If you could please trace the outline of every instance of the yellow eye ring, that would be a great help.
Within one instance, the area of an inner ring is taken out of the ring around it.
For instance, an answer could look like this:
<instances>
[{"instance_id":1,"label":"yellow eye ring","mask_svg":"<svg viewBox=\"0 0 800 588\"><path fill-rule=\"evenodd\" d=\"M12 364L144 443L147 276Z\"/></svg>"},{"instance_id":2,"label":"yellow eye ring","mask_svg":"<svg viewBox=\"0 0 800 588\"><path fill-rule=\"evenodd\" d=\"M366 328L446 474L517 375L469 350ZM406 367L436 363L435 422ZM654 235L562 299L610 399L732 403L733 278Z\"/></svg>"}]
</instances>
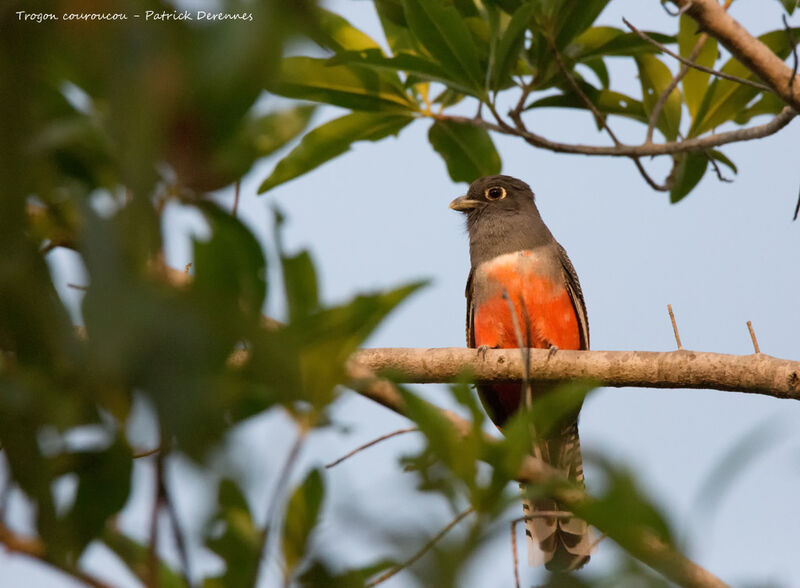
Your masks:
<instances>
[{"instance_id":1,"label":"yellow eye ring","mask_svg":"<svg viewBox=\"0 0 800 588\"><path fill-rule=\"evenodd\" d=\"M507 194L505 188L501 186L493 186L486 189L484 193L485 198L490 201L494 201L499 200L505 198Z\"/></svg>"}]
</instances>

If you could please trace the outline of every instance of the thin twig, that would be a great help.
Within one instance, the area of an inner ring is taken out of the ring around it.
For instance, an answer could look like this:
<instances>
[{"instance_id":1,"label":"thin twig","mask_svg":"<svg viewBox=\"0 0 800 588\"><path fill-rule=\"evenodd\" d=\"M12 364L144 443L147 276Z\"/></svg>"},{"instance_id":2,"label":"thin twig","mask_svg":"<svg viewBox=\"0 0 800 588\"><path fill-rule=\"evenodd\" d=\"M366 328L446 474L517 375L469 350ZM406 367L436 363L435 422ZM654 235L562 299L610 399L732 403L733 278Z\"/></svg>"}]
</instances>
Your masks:
<instances>
[{"instance_id":1,"label":"thin twig","mask_svg":"<svg viewBox=\"0 0 800 588\"><path fill-rule=\"evenodd\" d=\"M671 81L658 98L653 108L648 122L648 126L645 141L645 143L652 143L653 134L659 117L670 95L677 87L680 82L690 70L689 64L684 64L677 74ZM702 34L698 39L688 58L690 62L694 63L701 51L708 37L706 34Z\"/></svg>"},{"instance_id":2,"label":"thin twig","mask_svg":"<svg viewBox=\"0 0 800 588\"><path fill-rule=\"evenodd\" d=\"M751 321L747 320L747 325L751 338L754 348L755 354L761 354L760 349L758 343Z\"/></svg>"},{"instance_id":3,"label":"thin twig","mask_svg":"<svg viewBox=\"0 0 800 588\"><path fill-rule=\"evenodd\" d=\"M187 586L192 586L191 579L191 571L187 547L182 533L176 508L169 494L164 474L162 472L160 492L162 496L162 501L165 507L172 529L177 549L181 563L183 578Z\"/></svg>"},{"instance_id":4,"label":"thin twig","mask_svg":"<svg viewBox=\"0 0 800 588\"><path fill-rule=\"evenodd\" d=\"M656 47L664 53L676 59L685 65L720 78L757 88L766 92L773 92L772 88L764 84L736 76L697 64L692 61L681 56L660 43L632 25L627 19L623 18L623 21L629 29L642 39Z\"/></svg>"},{"instance_id":5,"label":"thin twig","mask_svg":"<svg viewBox=\"0 0 800 588\"><path fill-rule=\"evenodd\" d=\"M447 533L467 516L475 510L471 506L461 513L440 531L417 552L409 559L386 572L374 580L365 584L368 587L375 586L387 580L406 568L412 565L424 555Z\"/></svg>"},{"instance_id":6,"label":"thin twig","mask_svg":"<svg viewBox=\"0 0 800 588\"><path fill-rule=\"evenodd\" d=\"M411 428L400 429L384 435L372 440L369 442L358 447L336 460L325 465L326 470L332 468L360 452L390 438L411 432L419 431L419 427L409 427Z\"/></svg>"},{"instance_id":7,"label":"thin twig","mask_svg":"<svg viewBox=\"0 0 800 588\"><path fill-rule=\"evenodd\" d=\"M607 124L606 117L602 115L596 106L585 93L563 63L561 56L552 40L548 39L552 51L557 65L573 89L593 114L598 124L606 131L616 147L620 147L621 143L609 125ZM648 174L638 157L630 156L640 174L651 187L657 191L668 191L674 179L674 175L672 172L668 175L667 180L664 184L659 184Z\"/></svg>"},{"instance_id":8,"label":"thin twig","mask_svg":"<svg viewBox=\"0 0 800 588\"><path fill-rule=\"evenodd\" d=\"M160 510L162 505L163 495L161 491L163 471L163 452L158 452L155 464L155 485L154 500L150 518L150 535L149 539L147 560L148 564L148 575L147 588L157 588L159 584L158 532L158 526Z\"/></svg>"},{"instance_id":9,"label":"thin twig","mask_svg":"<svg viewBox=\"0 0 800 588\"><path fill-rule=\"evenodd\" d=\"M793 221L797 220L798 216L799 213L800 215L800 189L798 192L798 199L794 213L793 217Z\"/></svg>"},{"instance_id":10,"label":"thin twig","mask_svg":"<svg viewBox=\"0 0 800 588\"><path fill-rule=\"evenodd\" d=\"M282 499L289 482L289 478L293 467L296 462L307 437L307 428L301 427L294 442L287 455L284 463L278 475L276 486L270 499L264 526L261 536L261 541L258 551L258 563L255 568L254 575L251 585L256 586L260 574L261 564L265 557L268 546L268 541L273 520L276 516Z\"/></svg>"},{"instance_id":11,"label":"thin twig","mask_svg":"<svg viewBox=\"0 0 800 588\"><path fill-rule=\"evenodd\" d=\"M84 291L88 291L89 288L86 286L84 286L72 283L67 283L66 286L73 289Z\"/></svg>"},{"instance_id":12,"label":"thin twig","mask_svg":"<svg viewBox=\"0 0 800 588\"><path fill-rule=\"evenodd\" d=\"M232 210L232 216L235 217L237 216L238 207L240 195L240 188L241 180L237 180L235 184L234 193L234 200Z\"/></svg>"},{"instance_id":13,"label":"thin twig","mask_svg":"<svg viewBox=\"0 0 800 588\"><path fill-rule=\"evenodd\" d=\"M148 457L153 455L160 451L161 447L157 445L157 447L147 450L142 450L138 452L134 452L132 456L134 460L137 459Z\"/></svg>"},{"instance_id":14,"label":"thin twig","mask_svg":"<svg viewBox=\"0 0 800 588\"><path fill-rule=\"evenodd\" d=\"M608 146L563 143L551 140L528 130L521 119L521 115L509 111L509 115L514 121L514 127L507 124L495 114L497 124L483 119L477 120L467 117L451 115L436 115L437 120L446 120L479 127L501 133L519 137L534 146L559 153L572 153L595 156L636 157L644 157L701 151L731 143L758 139L775 134L791 122L797 114L791 106L787 106L769 122L761 125L677 141L661 143L634 145L623 144Z\"/></svg>"},{"instance_id":15,"label":"thin twig","mask_svg":"<svg viewBox=\"0 0 800 588\"><path fill-rule=\"evenodd\" d=\"M678 329L673 311L671 304L668 304L668 310L673 329L678 349L679 350L683 349L680 338Z\"/></svg>"}]
</instances>

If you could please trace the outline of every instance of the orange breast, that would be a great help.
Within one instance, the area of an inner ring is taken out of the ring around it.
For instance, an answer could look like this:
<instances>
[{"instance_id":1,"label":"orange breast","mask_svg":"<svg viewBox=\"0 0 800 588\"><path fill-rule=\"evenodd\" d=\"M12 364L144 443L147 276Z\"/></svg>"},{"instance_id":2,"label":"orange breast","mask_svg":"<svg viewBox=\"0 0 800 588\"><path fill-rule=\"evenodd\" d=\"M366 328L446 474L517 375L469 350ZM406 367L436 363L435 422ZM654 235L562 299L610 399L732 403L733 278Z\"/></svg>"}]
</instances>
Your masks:
<instances>
[{"instance_id":1,"label":"orange breast","mask_svg":"<svg viewBox=\"0 0 800 588\"><path fill-rule=\"evenodd\" d=\"M538 272L536 264L526 252L510 256L504 256L497 261L484 264L480 278L487 281L486 295L474 306L474 329L476 346L515 348L519 346L509 302L503 296L505 290L514 308L523 340L527 340L526 331L530 330L530 346L537 348L548 348L551 344L563 349L580 349L579 325L571 299L563 281L554 281L547 272Z\"/></svg>"}]
</instances>

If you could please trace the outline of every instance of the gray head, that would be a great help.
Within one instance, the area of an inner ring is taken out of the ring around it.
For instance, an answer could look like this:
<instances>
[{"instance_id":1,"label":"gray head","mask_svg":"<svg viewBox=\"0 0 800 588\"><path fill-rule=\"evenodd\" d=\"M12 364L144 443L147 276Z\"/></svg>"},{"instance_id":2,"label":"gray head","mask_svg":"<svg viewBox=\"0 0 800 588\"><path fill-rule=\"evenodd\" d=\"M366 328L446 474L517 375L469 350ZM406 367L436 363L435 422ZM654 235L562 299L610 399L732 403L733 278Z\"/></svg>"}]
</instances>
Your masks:
<instances>
[{"instance_id":1,"label":"gray head","mask_svg":"<svg viewBox=\"0 0 800 588\"><path fill-rule=\"evenodd\" d=\"M542 220L534 202L534 196L528 184L518 179L503 175L481 177L471 184L466 195L457 198L450 203L450 209L465 213L470 240L470 254L473 267L498 255L554 243L553 237Z\"/></svg>"}]
</instances>

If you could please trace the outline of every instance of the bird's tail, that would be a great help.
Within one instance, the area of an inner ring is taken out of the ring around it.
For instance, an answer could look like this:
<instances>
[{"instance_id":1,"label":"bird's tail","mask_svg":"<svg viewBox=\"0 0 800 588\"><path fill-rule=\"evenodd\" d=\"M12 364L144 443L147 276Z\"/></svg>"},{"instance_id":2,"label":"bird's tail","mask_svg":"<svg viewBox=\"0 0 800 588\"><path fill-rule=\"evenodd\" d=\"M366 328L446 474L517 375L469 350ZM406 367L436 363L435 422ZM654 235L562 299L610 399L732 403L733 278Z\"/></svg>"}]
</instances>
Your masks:
<instances>
[{"instance_id":1,"label":"bird's tail","mask_svg":"<svg viewBox=\"0 0 800 588\"><path fill-rule=\"evenodd\" d=\"M564 512L557 501L547 498L532 500L525 498L523 502L523 508L526 518L526 531L528 547L528 559L531 566L545 565L548 570L555 572L564 572L578 569L589 561L592 548L590 530L586 522L574 517L549 516L544 514L538 517L536 513L555 512ZM564 473L570 480L583 486L584 481L577 420L574 420L545 439L537 441L537 446L543 460Z\"/></svg>"}]
</instances>

